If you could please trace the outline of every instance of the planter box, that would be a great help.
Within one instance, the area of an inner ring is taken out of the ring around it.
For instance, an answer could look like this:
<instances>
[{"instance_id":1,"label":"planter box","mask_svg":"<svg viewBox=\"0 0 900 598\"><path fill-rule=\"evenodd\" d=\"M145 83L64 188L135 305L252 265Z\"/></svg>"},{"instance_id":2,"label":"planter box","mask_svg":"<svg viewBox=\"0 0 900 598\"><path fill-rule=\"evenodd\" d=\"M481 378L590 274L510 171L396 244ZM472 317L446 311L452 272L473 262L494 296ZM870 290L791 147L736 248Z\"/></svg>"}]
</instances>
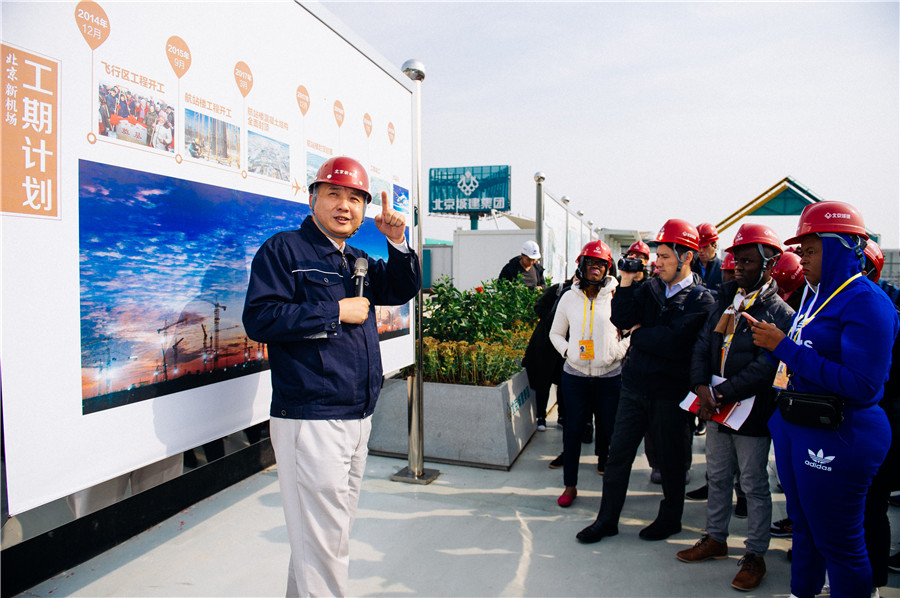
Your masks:
<instances>
[{"instance_id":1,"label":"planter box","mask_svg":"<svg viewBox=\"0 0 900 598\"><path fill-rule=\"evenodd\" d=\"M424 459L430 461L509 470L536 430L534 392L528 385L527 376L523 369L509 380L495 387L486 387L433 383L424 383L423 407ZM408 397L406 380L389 379L385 381L374 415L369 447L371 453L385 456L408 457Z\"/></svg>"}]
</instances>

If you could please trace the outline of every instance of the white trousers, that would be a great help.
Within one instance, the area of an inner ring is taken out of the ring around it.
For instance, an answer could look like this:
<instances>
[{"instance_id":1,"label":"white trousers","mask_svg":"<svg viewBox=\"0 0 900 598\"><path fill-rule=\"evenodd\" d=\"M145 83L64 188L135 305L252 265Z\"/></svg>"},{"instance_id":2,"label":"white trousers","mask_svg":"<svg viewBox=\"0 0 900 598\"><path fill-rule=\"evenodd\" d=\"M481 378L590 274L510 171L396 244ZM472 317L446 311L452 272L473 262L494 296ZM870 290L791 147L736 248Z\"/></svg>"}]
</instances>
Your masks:
<instances>
[{"instance_id":1,"label":"white trousers","mask_svg":"<svg viewBox=\"0 0 900 598\"><path fill-rule=\"evenodd\" d=\"M367 445L371 429L371 417L359 420L297 420L272 417L270 421L270 434L276 458L280 490L291 550L286 597L347 596L349 576L349 535L356 513L368 449Z\"/></svg>"}]
</instances>

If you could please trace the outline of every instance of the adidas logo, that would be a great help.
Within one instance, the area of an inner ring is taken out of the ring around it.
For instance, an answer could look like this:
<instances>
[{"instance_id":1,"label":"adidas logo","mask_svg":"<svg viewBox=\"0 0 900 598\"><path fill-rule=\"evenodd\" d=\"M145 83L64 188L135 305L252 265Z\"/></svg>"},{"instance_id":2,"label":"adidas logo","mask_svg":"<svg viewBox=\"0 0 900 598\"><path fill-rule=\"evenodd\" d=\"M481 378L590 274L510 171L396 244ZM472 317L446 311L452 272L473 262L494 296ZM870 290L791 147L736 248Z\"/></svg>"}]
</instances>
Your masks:
<instances>
[{"instance_id":1,"label":"adidas logo","mask_svg":"<svg viewBox=\"0 0 900 598\"><path fill-rule=\"evenodd\" d=\"M816 454L810 449L808 449L809 459L804 462L805 465L825 471L831 471L832 468L828 466L835 458L834 456L825 456L822 448Z\"/></svg>"}]
</instances>

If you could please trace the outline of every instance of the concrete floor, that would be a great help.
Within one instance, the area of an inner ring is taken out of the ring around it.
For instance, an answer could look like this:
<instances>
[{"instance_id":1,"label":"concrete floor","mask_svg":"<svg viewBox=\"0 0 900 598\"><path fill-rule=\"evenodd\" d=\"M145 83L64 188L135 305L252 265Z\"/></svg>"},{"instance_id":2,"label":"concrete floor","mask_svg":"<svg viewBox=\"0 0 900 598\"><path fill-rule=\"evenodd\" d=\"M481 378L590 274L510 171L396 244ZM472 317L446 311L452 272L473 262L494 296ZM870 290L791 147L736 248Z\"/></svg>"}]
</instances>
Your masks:
<instances>
[{"instance_id":1,"label":"concrete floor","mask_svg":"<svg viewBox=\"0 0 900 598\"><path fill-rule=\"evenodd\" d=\"M562 489L562 472L546 466L561 450L562 432L551 425L548 431L537 433L509 472L425 463L428 468L440 469L440 477L428 486L392 482L389 477L407 464L402 460L370 456L351 544L350 594L356 596L632 596L672 597L719 596L785 597L789 595L789 565L785 556L791 540L774 538L767 557L768 575L758 590L743 595L729 587L743 549L746 520L732 519L729 559L695 564L683 564L674 557L676 552L695 543L705 524L705 502L686 502L683 531L663 542L640 541L637 532L654 518L661 495L660 487L649 483L649 470L642 453L636 461L618 535L593 545L580 545L573 536L596 517L602 486L591 447L584 445L577 501L566 510L555 503ZM30 589L23 596L284 596L289 550L274 467L229 488L103 554ZM692 489L702 484L704 473L703 438L695 439ZM900 598L900 575L893 574L881 596ZM773 494L775 520L784 516L784 495ZM892 508L892 522L900 524L900 509ZM895 524L894 542L900 537Z\"/></svg>"}]
</instances>

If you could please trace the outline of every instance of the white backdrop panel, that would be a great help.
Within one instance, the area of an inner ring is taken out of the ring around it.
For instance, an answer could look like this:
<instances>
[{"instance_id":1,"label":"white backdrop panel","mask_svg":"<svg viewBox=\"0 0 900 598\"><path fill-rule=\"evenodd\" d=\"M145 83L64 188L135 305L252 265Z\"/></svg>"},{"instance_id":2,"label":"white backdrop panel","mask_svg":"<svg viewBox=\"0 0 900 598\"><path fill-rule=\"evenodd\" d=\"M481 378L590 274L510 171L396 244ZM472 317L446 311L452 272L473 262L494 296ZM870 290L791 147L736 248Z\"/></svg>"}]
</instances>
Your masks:
<instances>
[{"instance_id":1,"label":"white backdrop panel","mask_svg":"<svg viewBox=\"0 0 900 598\"><path fill-rule=\"evenodd\" d=\"M122 243L102 253L90 249L98 239L83 232L80 218L104 218L103 186L92 183L110 177L109 201L122 211L132 204L178 207L170 195L166 204L140 181L175 181L183 192L207 198L228 191L237 203L264 210L269 204L288 214L296 207L297 220L284 223L284 229L299 227L307 202L307 169L325 157L344 154L357 157L368 167L373 186L407 197L412 185L412 87L395 66L389 75L381 57L365 55L301 5L287 2L206 3L100 2L110 34L92 51L81 32L76 10L96 4L60 2L2 2L2 43L59 62L59 219L44 219L2 214L0 311L3 407L9 510L16 514L266 419L271 391L268 370L194 387L87 413L83 405L91 394L120 391L110 372L124 372L146 357L136 336L112 340L114 330L97 325L94 342L84 331L98 323L97 306L84 299L96 293L111 305L120 299L85 263L109 267L142 241L145 270L116 270L114 280L135 282L158 267L150 254L161 250L173 267L170 279L191 271L192 260L211 260L218 247L193 253L140 231L121 230ZM171 146L145 146L121 139L136 123L124 125L115 137L103 133L100 94L113 89L174 108ZM155 330L151 334L169 378L176 379L178 362L212 355L206 337L200 352L199 323L189 329L185 307L197 285L187 280L184 295L171 294L145 311L160 316L156 329L183 319L170 337ZM222 336L232 340L216 354L223 369L251 361L242 330L226 328L239 325L242 300L234 299L222 313ZM393 371L413 361L412 337L401 324L410 312L384 314L385 322L402 322L382 344L385 371ZM186 44L191 60L180 79L166 52L174 35ZM124 224L141 219L108 217L102 232L113 238ZM239 90L236 66L247 65L252 83L246 96ZM182 236L187 240L202 215L188 212L185 204ZM155 372L130 384L141 390L160 377L161 363ZM300 84L308 91L309 105L305 115L296 98ZM220 302L211 286L199 293L199 303ZM234 278L246 277L249 261L236 261ZM80 180L89 164L98 165L90 185ZM189 144L195 136L203 137L203 149L193 156ZM241 243L241 227L221 233ZM205 330L212 337L212 308L209 304ZM145 221L167 223L156 210ZM180 357L173 348L179 336L185 339ZM23 159L8 150L1 159ZM133 182L125 198L124 177ZM91 195L91 208L79 204ZM212 366L197 365L205 375ZM213 236L213 226L199 232ZM335 102L343 106L341 122Z\"/></svg>"}]
</instances>

